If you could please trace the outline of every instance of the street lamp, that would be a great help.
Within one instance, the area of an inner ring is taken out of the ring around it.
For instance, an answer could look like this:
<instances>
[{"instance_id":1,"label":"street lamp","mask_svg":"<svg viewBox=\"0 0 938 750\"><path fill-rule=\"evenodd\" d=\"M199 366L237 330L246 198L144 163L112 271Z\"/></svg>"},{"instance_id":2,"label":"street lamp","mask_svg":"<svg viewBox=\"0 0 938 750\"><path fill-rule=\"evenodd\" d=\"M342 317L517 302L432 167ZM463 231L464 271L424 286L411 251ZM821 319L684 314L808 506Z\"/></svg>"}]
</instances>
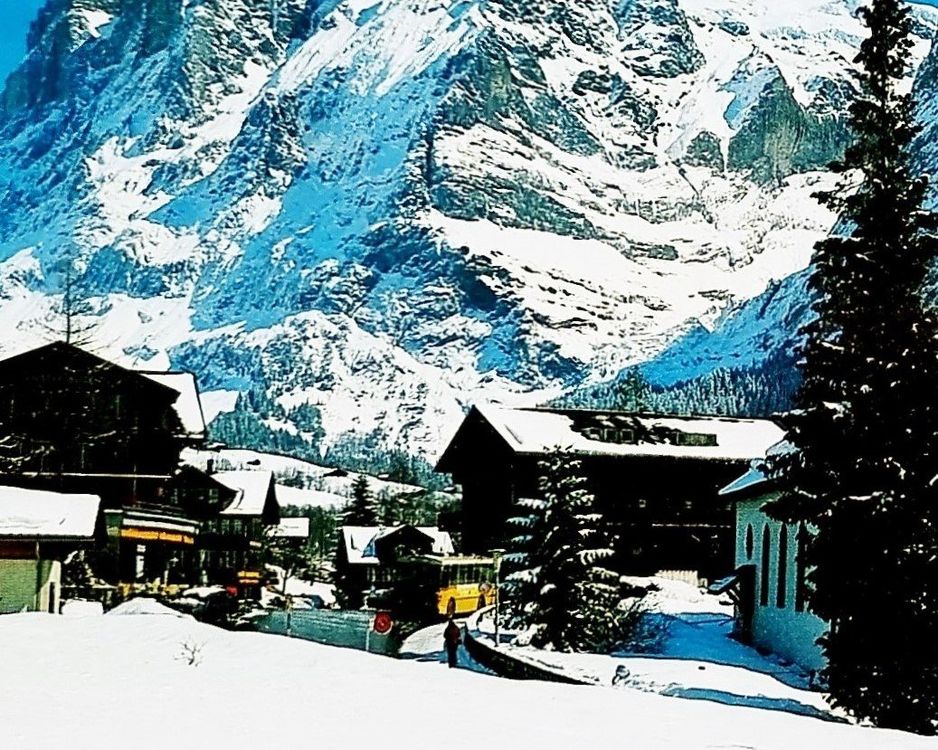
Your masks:
<instances>
[{"instance_id":1,"label":"street lamp","mask_svg":"<svg viewBox=\"0 0 938 750\"><path fill-rule=\"evenodd\" d=\"M499 629L500 621L500 565L505 549L493 549L491 552L493 558L495 577L494 617L495 627L495 647L498 649L500 641Z\"/></svg>"}]
</instances>

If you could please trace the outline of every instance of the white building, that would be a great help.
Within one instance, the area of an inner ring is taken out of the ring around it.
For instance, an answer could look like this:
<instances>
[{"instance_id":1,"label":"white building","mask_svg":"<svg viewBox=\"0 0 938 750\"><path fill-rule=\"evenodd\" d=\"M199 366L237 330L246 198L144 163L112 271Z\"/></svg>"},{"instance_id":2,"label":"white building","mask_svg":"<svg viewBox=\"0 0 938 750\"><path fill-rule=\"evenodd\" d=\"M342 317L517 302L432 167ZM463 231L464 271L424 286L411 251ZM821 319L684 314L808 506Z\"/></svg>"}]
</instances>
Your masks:
<instances>
[{"instance_id":1,"label":"white building","mask_svg":"<svg viewBox=\"0 0 938 750\"><path fill-rule=\"evenodd\" d=\"M817 639L827 631L827 624L808 609L805 594L805 568L802 551L809 528L802 524L783 523L769 517L762 508L780 494L758 461L746 474L721 490L720 495L733 499L735 506L735 558L737 586L737 629L741 637L758 647L766 649L810 671L818 671L826 665Z\"/></svg>"}]
</instances>

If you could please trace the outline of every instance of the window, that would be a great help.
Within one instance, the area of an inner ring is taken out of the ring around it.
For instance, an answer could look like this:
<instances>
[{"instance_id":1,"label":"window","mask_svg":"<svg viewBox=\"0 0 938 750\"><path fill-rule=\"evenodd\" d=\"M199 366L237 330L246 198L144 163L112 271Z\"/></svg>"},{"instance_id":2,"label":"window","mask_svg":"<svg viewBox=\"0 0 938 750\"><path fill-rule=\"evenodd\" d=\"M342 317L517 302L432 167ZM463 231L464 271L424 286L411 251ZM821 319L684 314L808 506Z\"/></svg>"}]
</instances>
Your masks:
<instances>
[{"instance_id":1,"label":"window","mask_svg":"<svg viewBox=\"0 0 938 750\"><path fill-rule=\"evenodd\" d=\"M796 541L795 563L796 567L795 580L795 598L794 607L797 612L804 612L807 597L806 584L805 555L805 550L807 542L807 531L803 521L799 526Z\"/></svg>"},{"instance_id":2,"label":"window","mask_svg":"<svg viewBox=\"0 0 938 750\"><path fill-rule=\"evenodd\" d=\"M745 552L747 560L751 560L754 549L754 534L752 524L747 525L745 540Z\"/></svg>"},{"instance_id":3,"label":"window","mask_svg":"<svg viewBox=\"0 0 938 750\"><path fill-rule=\"evenodd\" d=\"M788 533L787 524L782 522L779 533L779 542L777 580L776 606L783 609L786 605L786 600L788 557Z\"/></svg>"},{"instance_id":4,"label":"window","mask_svg":"<svg viewBox=\"0 0 938 750\"><path fill-rule=\"evenodd\" d=\"M769 601L769 576L770 554L770 541L768 524L763 527L760 581L760 606L767 606Z\"/></svg>"}]
</instances>

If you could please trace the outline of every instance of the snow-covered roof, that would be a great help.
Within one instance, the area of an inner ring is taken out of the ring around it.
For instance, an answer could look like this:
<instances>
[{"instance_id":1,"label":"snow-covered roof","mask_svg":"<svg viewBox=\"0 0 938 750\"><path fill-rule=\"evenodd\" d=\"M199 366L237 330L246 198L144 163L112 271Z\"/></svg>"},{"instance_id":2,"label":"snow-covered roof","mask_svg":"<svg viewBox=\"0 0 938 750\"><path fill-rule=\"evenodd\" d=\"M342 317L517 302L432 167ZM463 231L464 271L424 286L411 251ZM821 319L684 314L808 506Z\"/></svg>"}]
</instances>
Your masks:
<instances>
[{"instance_id":1,"label":"snow-covered roof","mask_svg":"<svg viewBox=\"0 0 938 750\"><path fill-rule=\"evenodd\" d=\"M221 512L222 515L243 515L258 516L262 515L273 481L273 474L269 471L234 470L218 472L210 476L220 483L236 491L237 495L232 503Z\"/></svg>"},{"instance_id":2,"label":"snow-covered roof","mask_svg":"<svg viewBox=\"0 0 938 750\"><path fill-rule=\"evenodd\" d=\"M786 440L782 440L769 447L764 458L753 459L747 472L720 490L719 495L727 495L740 493L764 485L766 490L775 480L770 469L772 461L790 453L795 450L792 444Z\"/></svg>"},{"instance_id":3,"label":"snow-covered roof","mask_svg":"<svg viewBox=\"0 0 938 750\"><path fill-rule=\"evenodd\" d=\"M296 488L278 484L276 488L277 499L280 506L294 506L299 507L308 506L327 508L334 508L343 506L348 502L347 498L334 493L317 490Z\"/></svg>"},{"instance_id":4,"label":"snow-covered roof","mask_svg":"<svg viewBox=\"0 0 938 750\"><path fill-rule=\"evenodd\" d=\"M279 538L308 539L310 531L310 518L282 518L278 525L271 527L268 532L269 536Z\"/></svg>"},{"instance_id":5,"label":"snow-covered roof","mask_svg":"<svg viewBox=\"0 0 938 750\"><path fill-rule=\"evenodd\" d=\"M164 372L138 371L144 376L174 390L180 394L173 406L187 435L191 437L203 437L206 433L206 427L196 379L194 373L184 372Z\"/></svg>"},{"instance_id":6,"label":"snow-covered roof","mask_svg":"<svg viewBox=\"0 0 938 750\"><path fill-rule=\"evenodd\" d=\"M376 555L375 542L405 528L413 528L430 538L432 542L432 553L440 555L451 555L456 552L449 532L443 531L436 527L422 526L418 527L396 526L379 527L343 526L342 531L343 541L349 563L358 564L378 564L379 560Z\"/></svg>"},{"instance_id":7,"label":"snow-covered roof","mask_svg":"<svg viewBox=\"0 0 938 750\"><path fill-rule=\"evenodd\" d=\"M721 489L718 494L722 496L738 493L752 488L772 482L763 469L763 465L761 461L754 461L746 472L735 480Z\"/></svg>"},{"instance_id":8,"label":"snow-covered roof","mask_svg":"<svg viewBox=\"0 0 938 750\"><path fill-rule=\"evenodd\" d=\"M769 447L781 440L784 434L783 429L770 420L715 417L690 417L624 414L612 412L511 408L495 406L476 406L477 410L515 452L529 454L545 454L560 449L583 455L664 457L724 460L750 460L763 457ZM601 425L605 422L626 421L637 429L635 442L614 442L588 436L587 431L576 429L575 425L584 418ZM711 444L680 443L659 439L643 439L642 433L651 434L671 433L711 437Z\"/></svg>"},{"instance_id":9,"label":"snow-covered roof","mask_svg":"<svg viewBox=\"0 0 938 750\"><path fill-rule=\"evenodd\" d=\"M99 496L84 494L67 494L3 486L0 490L0 537L41 538L87 539L93 537L100 503Z\"/></svg>"}]
</instances>

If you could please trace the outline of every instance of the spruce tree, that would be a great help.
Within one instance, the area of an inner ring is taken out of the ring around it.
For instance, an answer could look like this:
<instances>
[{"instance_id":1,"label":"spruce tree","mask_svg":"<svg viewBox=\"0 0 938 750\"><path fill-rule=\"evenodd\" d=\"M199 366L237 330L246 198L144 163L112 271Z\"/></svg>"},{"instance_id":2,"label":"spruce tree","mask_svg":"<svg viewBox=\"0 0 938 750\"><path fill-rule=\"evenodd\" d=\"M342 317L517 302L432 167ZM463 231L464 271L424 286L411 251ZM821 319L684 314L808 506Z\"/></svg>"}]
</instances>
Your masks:
<instances>
[{"instance_id":1,"label":"spruce tree","mask_svg":"<svg viewBox=\"0 0 938 750\"><path fill-rule=\"evenodd\" d=\"M378 524L378 509L369 487L367 478L363 475L359 475L354 481L352 487L352 497L343 514L343 524L347 526L373 526Z\"/></svg>"},{"instance_id":2,"label":"spruce tree","mask_svg":"<svg viewBox=\"0 0 938 750\"><path fill-rule=\"evenodd\" d=\"M367 581L363 566L350 563L346 552L344 534L340 532L336 551L334 580L337 602L344 609L358 609L364 604ZM367 478L360 474L353 482L353 495L342 516L342 526L376 526L378 522L378 511L369 487Z\"/></svg>"},{"instance_id":3,"label":"spruce tree","mask_svg":"<svg viewBox=\"0 0 938 750\"><path fill-rule=\"evenodd\" d=\"M612 646L616 637L615 614L618 602L618 575L603 566L613 555L611 541L602 531L603 519L594 510L595 500L587 488L579 462L564 454L558 453L540 463L542 474L540 481L541 502L527 502L526 507L530 512L512 525L528 531L515 537L522 549L512 551L515 559L522 563L522 568L509 576L509 599L516 603L515 611L520 611L521 624L527 627L531 645L563 651L604 650Z\"/></svg>"},{"instance_id":4,"label":"spruce tree","mask_svg":"<svg viewBox=\"0 0 938 750\"><path fill-rule=\"evenodd\" d=\"M825 674L833 703L882 726L934 733L938 711L938 585L935 476L938 471L938 411L934 394L938 380L934 315L923 307L921 293L935 255L934 218L922 210L928 182L913 175L909 148L916 133L912 100L900 91L912 50L910 9L898 0L876 0L858 13L870 31L859 52L858 93L850 108L855 140L835 169L845 176L840 190L818 196L822 202L842 213L842 231L816 245L811 282L816 316L805 328L801 384L795 410L788 415L789 438L794 448L777 466L786 493L769 511L783 519L809 521L813 529L806 548L813 611L830 623L830 633L823 642L828 662Z\"/></svg>"}]
</instances>

